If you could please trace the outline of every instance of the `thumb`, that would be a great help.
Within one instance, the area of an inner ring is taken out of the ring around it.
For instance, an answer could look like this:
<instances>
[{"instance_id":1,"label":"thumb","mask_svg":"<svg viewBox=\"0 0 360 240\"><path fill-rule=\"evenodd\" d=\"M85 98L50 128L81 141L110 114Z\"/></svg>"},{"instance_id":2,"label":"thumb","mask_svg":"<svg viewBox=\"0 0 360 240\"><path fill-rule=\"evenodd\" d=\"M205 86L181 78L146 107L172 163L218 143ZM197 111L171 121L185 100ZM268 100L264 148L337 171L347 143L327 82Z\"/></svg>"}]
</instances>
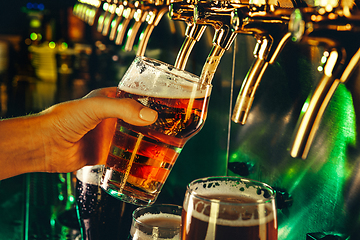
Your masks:
<instances>
[{"instance_id":1,"label":"thumb","mask_svg":"<svg viewBox=\"0 0 360 240\"><path fill-rule=\"evenodd\" d=\"M108 118L119 118L128 123L133 125L142 126L148 125L153 123L157 120L158 114L156 111L146 107L134 100L129 98L117 99L118 98L99 97L99 100L96 96L93 100L95 105L93 109L95 114L98 116L99 120L102 120Z\"/></svg>"},{"instance_id":2,"label":"thumb","mask_svg":"<svg viewBox=\"0 0 360 240\"><path fill-rule=\"evenodd\" d=\"M83 98L91 99L94 101L89 103L92 104L97 105L91 108L95 110L94 114L98 116L98 120L102 120L106 118L119 118L130 124L141 126L147 125L151 124L156 121L158 116L157 112L149 108L145 107L137 101L130 99L121 99L115 98L117 89L116 87L111 87L107 88L97 89L91 92Z\"/></svg>"}]
</instances>

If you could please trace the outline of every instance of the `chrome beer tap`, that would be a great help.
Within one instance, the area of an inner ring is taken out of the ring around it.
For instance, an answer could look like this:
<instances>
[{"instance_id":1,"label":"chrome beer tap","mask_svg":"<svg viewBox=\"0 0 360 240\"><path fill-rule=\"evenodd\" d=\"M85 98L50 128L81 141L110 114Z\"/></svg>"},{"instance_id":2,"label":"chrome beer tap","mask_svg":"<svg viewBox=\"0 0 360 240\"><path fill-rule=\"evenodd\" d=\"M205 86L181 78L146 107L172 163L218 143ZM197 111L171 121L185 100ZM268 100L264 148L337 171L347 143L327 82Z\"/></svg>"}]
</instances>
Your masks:
<instances>
[{"instance_id":1,"label":"chrome beer tap","mask_svg":"<svg viewBox=\"0 0 360 240\"><path fill-rule=\"evenodd\" d=\"M74 6L73 10L73 14L90 25L92 26L93 25L95 21L99 16L102 11L102 9L104 2L100 0L78 0L78 1Z\"/></svg>"},{"instance_id":2,"label":"chrome beer tap","mask_svg":"<svg viewBox=\"0 0 360 240\"><path fill-rule=\"evenodd\" d=\"M118 27L121 23L123 17L123 13L125 8L122 2L118 2L118 4L115 10L115 14L114 19L110 25L110 29L109 38L110 40L114 40L116 36Z\"/></svg>"},{"instance_id":3,"label":"chrome beer tap","mask_svg":"<svg viewBox=\"0 0 360 240\"><path fill-rule=\"evenodd\" d=\"M142 37L139 40L139 42L136 56L144 56L148 41L154 29L158 24L166 12L168 12L168 8L167 3L163 5L160 5L152 11L149 12L146 19L146 23L147 25L145 29L142 33Z\"/></svg>"},{"instance_id":4,"label":"chrome beer tap","mask_svg":"<svg viewBox=\"0 0 360 240\"><path fill-rule=\"evenodd\" d=\"M180 50L178 54L174 65L176 68L184 70L191 52L196 43L200 40L206 28L206 25L199 25L195 23L193 19L194 13L194 2L187 0L189 1L172 1L170 6L170 10L169 14L172 20L180 20L186 22L187 26L185 33L185 39Z\"/></svg>"},{"instance_id":5,"label":"chrome beer tap","mask_svg":"<svg viewBox=\"0 0 360 240\"><path fill-rule=\"evenodd\" d=\"M233 112L232 119L235 123L245 124L249 114L257 89L266 70L269 64L273 64L281 51L289 39L291 35L288 30L288 24L290 16L294 9L293 7L303 7L307 5L301 1L288 3L284 1L277 2L277 1L270 0L267 2L263 1L250 1L249 5L238 8L233 12L232 20L234 31L243 34L250 34L254 36L256 40L256 45L254 51L254 55L255 59L244 80L239 93L237 99Z\"/></svg>"},{"instance_id":6,"label":"chrome beer tap","mask_svg":"<svg viewBox=\"0 0 360 240\"><path fill-rule=\"evenodd\" d=\"M210 25L215 29L215 33L213 39L213 46L207 58L202 70L200 77L200 81L203 83L211 83L221 59L226 50L228 50L233 42L237 34L236 32L232 31L231 26L231 15L235 7L239 5L238 1L199 1L195 4L194 13L194 23L201 25Z\"/></svg>"},{"instance_id":7,"label":"chrome beer tap","mask_svg":"<svg viewBox=\"0 0 360 240\"><path fill-rule=\"evenodd\" d=\"M148 40L153 30L158 24L162 18L165 13L168 12L169 4L168 0L149 0L147 1L143 1L135 12L134 15L134 23L131 28L131 32L128 35L127 41L126 41L124 49L127 51L131 51L135 42L136 37L140 28L142 24L146 25L142 34L141 39L139 39L139 44L137 54L137 56L144 55Z\"/></svg>"},{"instance_id":8,"label":"chrome beer tap","mask_svg":"<svg viewBox=\"0 0 360 240\"><path fill-rule=\"evenodd\" d=\"M115 44L120 45L122 45L123 44L126 32L127 32L128 26L134 15L136 10L140 4L140 2L138 1L128 1L126 0L122 3L124 7L122 19L121 23L119 24L117 29L115 30L117 31L115 39Z\"/></svg>"},{"instance_id":9,"label":"chrome beer tap","mask_svg":"<svg viewBox=\"0 0 360 240\"><path fill-rule=\"evenodd\" d=\"M101 10L103 7L103 3L104 5L105 1L95 0L88 0L90 3L90 7L87 12L87 20L86 22L91 26L93 26L95 22L98 18L100 16Z\"/></svg>"},{"instance_id":10,"label":"chrome beer tap","mask_svg":"<svg viewBox=\"0 0 360 240\"><path fill-rule=\"evenodd\" d=\"M112 4L111 5L111 0L107 0L103 2L102 7L102 14L101 12L97 20L97 31L101 33L103 29L106 17L111 14L109 11L109 9Z\"/></svg>"},{"instance_id":11,"label":"chrome beer tap","mask_svg":"<svg viewBox=\"0 0 360 240\"><path fill-rule=\"evenodd\" d=\"M325 110L339 85L346 82L349 77L357 66L360 58L360 15L359 10L354 8L352 1L340 1L339 4L331 1L324 1L320 6L295 10L291 17L289 28L292 33L292 40L312 45L322 45L325 49L323 58L324 65L317 69L322 72L322 77L320 81L312 94L304 105L296 130L290 152L292 157L300 157L306 159Z\"/></svg>"},{"instance_id":12,"label":"chrome beer tap","mask_svg":"<svg viewBox=\"0 0 360 240\"><path fill-rule=\"evenodd\" d=\"M111 25L116 15L116 11L118 4L118 0L114 0L109 4L108 8L106 17L105 17L103 26L102 33L103 36L107 36L110 30Z\"/></svg>"},{"instance_id":13,"label":"chrome beer tap","mask_svg":"<svg viewBox=\"0 0 360 240\"><path fill-rule=\"evenodd\" d=\"M137 34L140 29L140 26L145 22L150 9L143 4L140 4L140 6L138 6L134 13L132 26L129 27L129 30L127 34L128 38L127 38L124 46L124 50L127 51L131 51L133 47L135 40Z\"/></svg>"}]
</instances>

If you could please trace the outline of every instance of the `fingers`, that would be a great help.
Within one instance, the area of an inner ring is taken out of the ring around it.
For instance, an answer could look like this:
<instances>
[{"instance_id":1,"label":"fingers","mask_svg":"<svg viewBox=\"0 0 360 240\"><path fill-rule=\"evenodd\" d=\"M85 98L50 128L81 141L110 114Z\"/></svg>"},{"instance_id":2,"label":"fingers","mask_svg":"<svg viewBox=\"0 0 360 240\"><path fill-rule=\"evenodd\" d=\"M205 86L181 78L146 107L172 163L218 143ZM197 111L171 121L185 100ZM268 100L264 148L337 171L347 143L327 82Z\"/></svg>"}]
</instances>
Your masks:
<instances>
[{"instance_id":1,"label":"fingers","mask_svg":"<svg viewBox=\"0 0 360 240\"><path fill-rule=\"evenodd\" d=\"M88 98L100 96L115 98L117 89L117 87L110 87L106 88L103 88L94 90L87 94L84 98Z\"/></svg>"},{"instance_id":2,"label":"fingers","mask_svg":"<svg viewBox=\"0 0 360 240\"><path fill-rule=\"evenodd\" d=\"M110 88L105 88L94 90L83 98L90 98L99 106L94 109L95 113L99 116L101 120L107 118L119 118L130 124L141 126L148 125L156 121L157 117L157 112L149 108L145 107L141 104L134 100L130 99L115 99L117 88L115 87L108 87Z\"/></svg>"},{"instance_id":3,"label":"fingers","mask_svg":"<svg viewBox=\"0 0 360 240\"><path fill-rule=\"evenodd\" d=\"M119 118L130 124L139 126L143 126L151 124L156 121L158 116L157 112L149 108L143 106L143 105L132 99L127 98L123 99L109 98L101 98L95 99L98 107L94 108L94 109L101 119L110 118Z\"/></svg>"}]
</instances>

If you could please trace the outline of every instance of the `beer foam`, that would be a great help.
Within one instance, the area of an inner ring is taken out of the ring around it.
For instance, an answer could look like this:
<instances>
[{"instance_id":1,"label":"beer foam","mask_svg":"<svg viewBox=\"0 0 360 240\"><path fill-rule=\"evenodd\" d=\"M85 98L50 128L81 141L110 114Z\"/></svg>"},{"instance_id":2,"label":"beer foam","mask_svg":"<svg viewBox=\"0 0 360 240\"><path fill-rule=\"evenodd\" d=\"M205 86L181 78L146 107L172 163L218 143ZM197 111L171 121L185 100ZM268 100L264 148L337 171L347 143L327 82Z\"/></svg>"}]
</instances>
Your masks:
<instances>
[{"instance_id":1,"label":"beer foam","mask_svg":"<svg viewBox=\"0 0 360 240\"><path fill-rule=\"evenodd\" d=\"M235 227L247 227L256 226L260 224L265 224L273 220L274 220L274 215L273 211L269 210L267 210L272 212L269 213L269 211L265 217L265 206L263 206L259 209L263 208L263 214L259 213L258 218L254 218L255 214L254 214L249 218L243 219L243 214L239 213L239 217L238 219L234 219L228 220L230 219L217 218L216 221L216 225L228 226ZM205 204L203 203L205 202L198 202L192 210L191 212L191 216L187 216L187 218L193 217L205 222L209 222L211 217L209 216L218 216L219 212L219 209L215 206L208 203ZM199 212L196 210L199 204L204 204L204 206L203 211ZM210 209L208 208L211 207L210 210L210 214L208 215L204 213L204 209ZM219 207L221 208L221 204Z\"/></svg>"},{"instance_id":2,"label":"beer foam","mask_svg":"<svg viewBox=\"0 0 360 240\"><path fill-rule=\"evenodd\" d=\"M263 197L263 195L259 195L259 188L250 186L245 183L240 183L236 181L229 181L225 184L215 180L207 183L207 186L203 186L203 183L199 183L192 185L193 189L196 189L196 194L200 198L194 197L185 197L184 206L192 206L196 203L195 207L191 211L192 216L200 220L207 222L209 221L210 217L217 216L219 212L223 211L234 212L238 213L238 219L230 219L218 218L216 223L220 225L237 227L246 226L255 226L260 224L258 223L264 224L274 220L275 216L273 210L273 206L274 202L267 198ZM218 199L211 196L224 196L223 198L227 200L221 202L218 200L211 201L203 200L209 197L209 199ZM247 211L245 216L245 209L250 208L254 209L257 207L256 213L249 214ZM241 188L247 189L247 191L240 191ZM241 204L240 199L246 200ZM206 208L207 213L204 212ZM202 211L196 211L200 209Z\"/></svg>"},{"instance_id":3,"label":"beer foam","mask_svg":"<svg viewBox=\"0 0 360 240\"><path fill-rule=\"evenodd\" d=\"M180 215L176 215L164 213L157 214L147 213L137 218L138 222L145 222L144 224L147 225L154 227L161 227L163 226L156 226L156 224L149 224L145 223L150 220L152 221L150 222L156 222L157 219L162 220L160 221L178 222L179 233L174 236L170 238L158 238L156 239L167 240L180 240L180 227L181 217ZM134 228L134 223L131 228L130 233L133 239L136 240L150 240L154 239L151 235L147 234L135 227ZM169 229L174 229L177 227L170 227L169 224L168 225L163 227Z\"/></svg>"},{"instance_id":4,"label":"beer foam","mask_svg":"<svg viewBox=\"0 0 360 240\"><path fill-rule=\"evenodd\" d=\"M85 183L91 184L94 185L100 185L100 181L102 176L103 168L104 170L104 165L98 165L94 166L86 166L78 170L76 174L76 178Z\"/></svg>"},{"instance_id":5,"label":"beer foam","mask_svg":"<svg viewBox=\"0 0 360 240\"><path fill-rule=\"evenodd\" d=\"M143 63L135 60L123 77L118 86L119 89L131 93L139 95L144 95L152 97L171 98L203 98L209 96L210 94L209 88L199 88L199 77L184 71L179 70L169 65L165 64L162 65L158 64L151 65L151 60L149 65Z\"/></svg>"}]
</instances>

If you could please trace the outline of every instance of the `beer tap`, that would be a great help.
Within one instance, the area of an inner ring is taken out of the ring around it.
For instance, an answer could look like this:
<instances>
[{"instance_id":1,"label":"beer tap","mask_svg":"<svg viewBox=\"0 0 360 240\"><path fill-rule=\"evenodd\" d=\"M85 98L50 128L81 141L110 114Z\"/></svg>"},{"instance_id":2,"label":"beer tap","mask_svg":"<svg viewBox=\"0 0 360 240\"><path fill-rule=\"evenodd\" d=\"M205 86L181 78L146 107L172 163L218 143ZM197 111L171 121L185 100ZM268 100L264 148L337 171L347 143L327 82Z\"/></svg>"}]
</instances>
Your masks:
<instances>
[{"instance_id":1,"label":"beer tap","mask_svg":"<svg viewBox=\"0 0 360 240\"><path fill-rule=\"evenodd\" d=\"M238 8L233 12L232 20L234 31L243 34L250 34L254 36L256 40L256 45L254 51L254 55L255 59L244 80L237 98L233 111L232 120L236 123L245 124L249 114L257 89L266 70L269 64L273 64L281 51L290 38L291 35L288 30L288 24L290 16L294 9L291 7L303 7L307 5L300 1L290 4L271 0L267 2L255 1L251 1L249 5Z\"/></svg>"},{"instance_id":2,"label":"beer tap","mask_svg":"<svg viewBox=\"0 0 360 240\"><path fill-rule=\"evenodd\" d=\"M129 28L128 37L124 46L124 50L127 51L131 51L133 47L135 40L137 34L140 29L141 25L145 22L150 9L143 4L141 4L136 10L133 17L133 21L134 21L133 25Z\"/></svg>"},{"instance_id":3,"label":"beer tap","mask_svg":"<svg viewBox=\"0 0 360 240\"><path fill-rule=\"evenodd\" d=\"M125 8L123 12L123 16L122 20L117 29L117 32L115 40L115 44L120 45L122 45L128 28L129 24L133 17L137 8L139 7L140 3L139 1L128 1L126 0L122 2Z\"/></svg>"},{"instance_id":4,"label":"beer tap","mask_svg":"<svg viewBox=\"0 0 360 240\"><path fill-rule=\"evenodd\" d=\"M102 35L104 36L108 35L109 31L110 31L110 27L112 23L114 18L116 15L116 11L118 4L118 0L113 0L111 4L108 7L108 12L104 20L103 28L102 31Z\"/></svg>"},{"instance_id":5,"label":"beer tap","mask_svg":"<svg viewBox=\"0 0 360 240\"><path fill-rule=\"evenodd\" d=\"M147 45L147 44L152 33L154 28L156 27L162 18L165 13L168 12L168 8L166 5L168 4L165 4L165 5L158 8L155 8L155 10L149 12L146 19L146 23L147 25L145 29L142 33L142 37L139 40L139 42L136 56L144 56Z\"/></svg>"},{"instance_id":6,"label":"beer tap","mask_svg":"<svg viewBox=\"0 0 360 240\"><path fill-rule=\"evenodd\" d=\"M93 26L95 22L98 18L100 15L101 10L103 8L103 4L105 3L105 1L95 0L87 0L90 1L91 6L88 11L87 16L87 20L86 22L91 26Z\"/></svg>"},{"instance_id":7,"label":"beer tap","mask_svg":"<svg viewBox=\"0 0 360 240\"><path fill-rule=\"evenodd\" d=\"M185 39L180 50L178 54L174 65L176 68L184 70L191 52L196 43L200 40L206 28L206 25L199 25L195 23L193 19L194 13L194 3L190 1L173 1L170 6L170 12L169 14L172 20L180 20L186 22L187 26L185 33Z\"/></svg>"},{"instance_id":8,"label":"beer tap","mask_svg":"<svg viewBox=\"0 0 360 240\"><path fill-rule=\"evenodd\" d=\"M232 12L238 4L238 1L199 1L195 4L194 13L194 23L202 25L210 25L215 29L215 33L213 39L213 46L207 58L202 70L200 77L200 81L203 83L211 83L221 59L225 51L229 49L237 34L236 32L232 31L231 26L231 16Z\"/></svg>"},{"instance_id":9,"label":"beer tap","mask_svg":"<svg viewBox=\"0 0 360 240\"><path fill-rule=\"evenodd\" d=\"M320 81L312 94L304 105L295 133L290 153L292 157L297 157L306 158L308 154L323 115L327 107L339 84L345 83L358 64L360 57L360 50L359 46L360 36L360 15L359 10L353 8L353 1L340 1L338 5L330 1L324 1L322 5L315 7L301 9L296 9L292 15L289 25L293 40L311 45L322 45L325 49L322 62L325 64L317 69L322 71L322 77Z\"/></svg>"},{"instance_id":10,"label":"beer tap","mask_svg":"<svg viewBox=\"0 0 360 240\"><path fill-rule=\"evenodd\" d=\"M102 7L102 12L99 16L98 18L97 29L98 32L102 32L102 28L103 29L106 17L111 14L109 11L110 5L111 7L111 0L107 0L103 2Z\"/></svg>"},{"instance_id":11,"label":"beer tap","mask_svg":"<svg viewBox=\"0 0 360 240\"><path fill-rule=\"evenodd\" d=\"M74 6L73 10L73 14L79 18L83 21L87 22L88 24L92 26L94 24L95 20L99 15L97 13L101 12L102 7L104 2L103 2L99 0L78 0L78 1Z\"/></svg>"},{"instance_id":12,"label":"beer tap","mask_svg":"<svg viewBox=\"0 0 360 240\"><path fill-rule=\"evenodd\" d=\"M143 1L134 14L134 23L131 28L131 32L128 35L127 41L126 41L124 49L127 51L131 51L133 47L136 37L140 29L141 25L146 25L145 29L142 33L142 37L139 40L139 45L137 53L137 56L144 55L147 43L151 34L153 30L158 24L162 18L165 13L168 12L169 2L165 0L151 0L147 1Z\"/></svg>"},{"instance_id":13,"label":"beer tap","mask_svg":"<svg viewBox=\"0 0 360 240\"><path fill-rule=\"evenodd\" d=\"M115 18L110 25L110 29L109 38L111 41L115 39L117 32L117 30L121 22L123 17L123 13L125 8L121 1L119 2L116 9L115 10L115 14L114 18Z\"/></svg>"}]
</instances>

